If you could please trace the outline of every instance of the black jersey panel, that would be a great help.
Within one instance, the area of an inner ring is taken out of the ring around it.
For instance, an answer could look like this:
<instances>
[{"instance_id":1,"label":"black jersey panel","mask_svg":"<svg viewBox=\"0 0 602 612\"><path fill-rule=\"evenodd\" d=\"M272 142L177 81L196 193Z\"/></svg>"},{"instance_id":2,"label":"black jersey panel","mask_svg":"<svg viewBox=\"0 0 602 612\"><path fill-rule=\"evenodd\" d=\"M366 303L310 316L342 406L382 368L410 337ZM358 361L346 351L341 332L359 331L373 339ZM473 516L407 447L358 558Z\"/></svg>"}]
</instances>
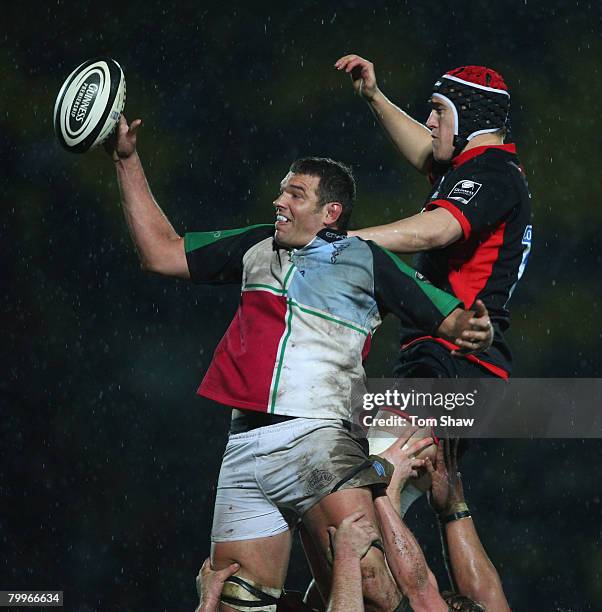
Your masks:
<instances>
[{"instance_id":1,"label":"black jersey panel","mask_svg":"<svg viewBox=\"0 0 602 612\"><path fill-rule=\"evenodd\" d=\"M401 321L402 342L407 342L416 337L426 334L435 334L442 321L461 303L454 296L435 287L417 272L388 250L382 248L370 241L366 241L373 254L374 284L375 295L382 317L391 312Z\"/></svg>"},{"instance_id":2,"label":"black jersey panel","mask_svg":"<svg viewBox=\"0 0 602 612\"><path fill-rule=\"evenodd\" d=\"M239 229L207 232L193 232L185 234L185 248L187 261L192 281L196 283L221 284L231 283L236 284L242 282L243 265L243 257L250 248L259 242L274 235L274 224L262 224Z\"/></svg>"}]
</instances>

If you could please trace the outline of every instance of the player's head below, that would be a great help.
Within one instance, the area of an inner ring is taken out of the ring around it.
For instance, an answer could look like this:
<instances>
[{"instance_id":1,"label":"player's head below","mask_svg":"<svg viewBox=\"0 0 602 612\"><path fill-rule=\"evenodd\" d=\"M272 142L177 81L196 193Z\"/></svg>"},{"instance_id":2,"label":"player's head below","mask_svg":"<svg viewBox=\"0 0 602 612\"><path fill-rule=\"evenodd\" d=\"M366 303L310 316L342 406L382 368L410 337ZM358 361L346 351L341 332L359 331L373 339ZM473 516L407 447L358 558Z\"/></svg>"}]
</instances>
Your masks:
<instances>
[{"instance_id":1,"label":"player's head below","mask_svg":"<svg viewBox=\"0 0 602 612\"><path fill-rule=\"evenodd\" d=\"M321 229L328 228L340 231L346 230L351 214L356 192L355 181L350 168L341 163L328 158L309 157L296 160L291 166L288 173L282 181L280 187L280 193L274 201L276 211L275 240L279 245L289 248L300 248L308 244Z\"/></svg>"},{"instance_id":2,"label":"player's head below","mask_svg":"<svg viewBox=\"0 0 602 612\"><path fill-rule=\"evenodd\" d=\"M454 69L443 75L435 84L430 101L432 109L426 124L431 129L434 160L441 162L448 161L467 148L481 144L502 144L509 118L510 96L505 81L499 73L483 66L466 66Z\"/></svg>"},{"instance_id":3,"label":"player's head below","mask_svg":"<svg viewBox=\"0 0 602 612\"><path fill-rule=\"evenodd\" d=\"M465 612L485 612L485 608L473 600L469 598L450 591L441 592L441 596L448 606L450 610Z\"/></svg>"}]
</instances>

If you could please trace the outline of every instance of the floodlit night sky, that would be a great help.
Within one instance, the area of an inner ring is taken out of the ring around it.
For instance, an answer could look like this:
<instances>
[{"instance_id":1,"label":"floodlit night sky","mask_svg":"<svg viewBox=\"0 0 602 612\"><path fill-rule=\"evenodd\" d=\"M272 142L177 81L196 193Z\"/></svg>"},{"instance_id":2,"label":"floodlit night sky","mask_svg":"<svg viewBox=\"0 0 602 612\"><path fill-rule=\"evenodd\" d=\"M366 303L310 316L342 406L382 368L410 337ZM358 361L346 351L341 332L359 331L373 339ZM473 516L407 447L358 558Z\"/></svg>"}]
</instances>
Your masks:
<instances>
[{"instance_id":1,"label":"floodlit night sky","mask_svg":"<svg viewBox=\"0 0 602 612\"><path fill-rule=\"evenodd\" d=\"M457 65L485 64L503 73L512 95L512 132L533 193L533 249L527 270L512 299L510 339L517 377L601 377L602 297L600 287L602 205L599 173L602 30L600 3L536 2L385 2L255 3L168 5L152 2L15 5L4 7L0 40L0 138L3 259L0 484L0 588L64 589L67 610L191 610L196 604L194 578L208 551L214 489L227 431L228 410L195 396L196 388L237 305L237 288L199 287L142 273L124 223L112 163L101 148L76 157L61 150L52 131L52 108L61 83L78 63L103 54L119 61L127 79L126 117L143 119L138 148L154 195L178 232L234 228L273 220L272 200L292 160L305 155L331 156L353 166L359 186L352 227L387 222L420 211L429 185L401 159L333 62L344 53L356 52L375 63L379 85L392 100L420 120L427 120L430 89L438 76ZM601 494L598 471L602 450L599 440L493 441L475 442L462 467L480 536L501 576L513 610L602 610ZM408 518L438 579L444 578L434 518L423 499L411 509ZM367 368L370 377L389 376L396 352L396 323L389 320L377 334ZM301 591L310 577L299 547L295 547L287 585Z\"/></svg>"}]
</instances>

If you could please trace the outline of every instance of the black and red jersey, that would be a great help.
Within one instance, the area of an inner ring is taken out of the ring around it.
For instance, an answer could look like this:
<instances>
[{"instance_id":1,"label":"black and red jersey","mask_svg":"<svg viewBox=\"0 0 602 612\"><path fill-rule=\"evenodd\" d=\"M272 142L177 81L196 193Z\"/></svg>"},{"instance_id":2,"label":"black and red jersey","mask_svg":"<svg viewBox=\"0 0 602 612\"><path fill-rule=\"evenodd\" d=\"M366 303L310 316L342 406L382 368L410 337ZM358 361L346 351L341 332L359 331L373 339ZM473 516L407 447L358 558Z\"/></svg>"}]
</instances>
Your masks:
<instances>
[{"instance_id":1,"label":"black and red jersey","mask_svg":"<svg viewBox=\"0 0 602 612\"><path fill-rule=\"evenodd\" d=\"M436 286L454 294L469 308L479 299L485 303L496 331L493 345L488 351L470 359L479 363L493 373L506 378L511 370L511 352L503 336L509 325L509 314L507 305L516 284L523 274L530 253L532 232L531 219L531 199L524 173L517 157L515 144L476 147L460 154L438 172L435 166L431 175L433 188L425 204L425 210L443 207L459 221L463 234L460 240L445 248L423 252L417 255L413 265Z\"/></svg>"}]
</instances>

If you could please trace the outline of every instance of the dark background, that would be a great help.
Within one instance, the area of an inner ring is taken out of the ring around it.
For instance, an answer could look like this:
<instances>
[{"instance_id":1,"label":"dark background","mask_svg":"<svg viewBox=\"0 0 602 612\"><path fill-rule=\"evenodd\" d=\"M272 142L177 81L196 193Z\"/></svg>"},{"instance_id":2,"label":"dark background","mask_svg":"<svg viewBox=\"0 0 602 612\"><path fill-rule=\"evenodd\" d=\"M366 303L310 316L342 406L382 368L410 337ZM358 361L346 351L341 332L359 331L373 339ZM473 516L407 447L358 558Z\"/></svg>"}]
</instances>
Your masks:
<instances>
[{"instance_id":1,"label":"dark background","mask_svg":"<svg viewBox=\"0 0 602 612\"><path fill-rule=\"evenodd\" d=\"M439 75L456 65L487 64L502 72L511 89L513 131L534 197L534 247L527 271L513 298L510 340L515 352L516 377L599 377L601 372L600 201L601 8L599 2L427 2L221 3L19 3L3 6L0 30L0 114L2 294L0 462L0 588L64 589L67 610L192 610L196 602L194 577L208 552L214 487L227 430L228 411L193 394L237 303L237 289L194 287L141 273L123 221L112 166L101 149L79 157L61 151L52 132L52 108L61 83L78 63L102 53L119 60L127 77L126 116L144 118L139 147L155 196L178 231L237 227L273 219L271 201L292 159L309 154L332 156L353 165L360 189L354 227L391 220L419 211L429 186L399 159L344 76L331 67L339 56L354 51L374 61L381 89L410 113L425 121L432 84ZM478 529L502 580L514 610L602 609L602 584L600 440L479 441L462 466ZM443 581L434 522L423 500L407 516L437 576ZM396 350L395 323L389 321L379 333L367 368L371 376L389 375ZM289 574L289 587L303 589L309 574L296 548Z\"/></svg>"}]
</instances>

